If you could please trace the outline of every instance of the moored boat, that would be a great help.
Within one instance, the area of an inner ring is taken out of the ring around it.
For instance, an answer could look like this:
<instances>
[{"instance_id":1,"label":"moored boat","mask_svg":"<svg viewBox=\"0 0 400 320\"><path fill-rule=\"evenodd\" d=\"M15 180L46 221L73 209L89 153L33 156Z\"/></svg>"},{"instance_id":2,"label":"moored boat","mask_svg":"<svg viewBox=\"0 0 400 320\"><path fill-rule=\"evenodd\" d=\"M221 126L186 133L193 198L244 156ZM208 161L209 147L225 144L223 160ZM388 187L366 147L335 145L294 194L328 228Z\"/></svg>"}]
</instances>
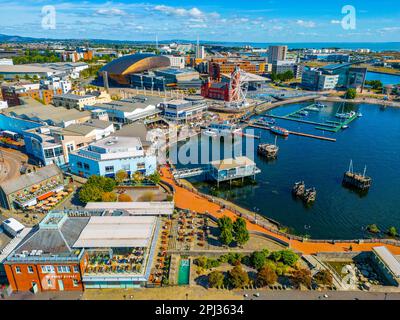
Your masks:
<instances>
[{"instance_id":1,"label":"moored boat","mask_svg":"<svg viewBox=\"0 0 400 320\"><path fill-rule=\"evenodd\" d=\"M286 137L289 136L289 131L286 129L276 126L272 126L270 129L272 133L284 136Z\"/></svg>"}]
</instances>

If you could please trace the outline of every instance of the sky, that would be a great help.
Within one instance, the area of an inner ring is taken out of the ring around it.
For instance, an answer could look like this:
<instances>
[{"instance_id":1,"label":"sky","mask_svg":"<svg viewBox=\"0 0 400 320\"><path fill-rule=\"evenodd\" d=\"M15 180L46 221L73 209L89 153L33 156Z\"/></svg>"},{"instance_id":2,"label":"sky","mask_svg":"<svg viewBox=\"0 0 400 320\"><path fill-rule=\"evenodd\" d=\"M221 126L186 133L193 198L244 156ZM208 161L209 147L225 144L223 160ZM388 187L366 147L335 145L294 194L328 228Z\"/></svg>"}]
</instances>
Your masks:
<instances>
[{"instance_id":1,"label":"sky","mask_svg":"<svg viewBox=\"0 0 400 320\"><path fill-rule=\"evenodd\" d=\"M200 0L185 0L132 1L124 0L110 1L94 0L90 1L74 0L26 0L22 1L8 0L0 0L0 34L61 39L100 39L137 41L142 40L169 40L173 39L194 40L198 37L204 41L253 42L265 43L270 42L289 43L294 42L400 42L400 9L395 0L317 0ZM44 6L54 6L55 16L47 14L53 10Z\"/></svg>"}]
</instances>

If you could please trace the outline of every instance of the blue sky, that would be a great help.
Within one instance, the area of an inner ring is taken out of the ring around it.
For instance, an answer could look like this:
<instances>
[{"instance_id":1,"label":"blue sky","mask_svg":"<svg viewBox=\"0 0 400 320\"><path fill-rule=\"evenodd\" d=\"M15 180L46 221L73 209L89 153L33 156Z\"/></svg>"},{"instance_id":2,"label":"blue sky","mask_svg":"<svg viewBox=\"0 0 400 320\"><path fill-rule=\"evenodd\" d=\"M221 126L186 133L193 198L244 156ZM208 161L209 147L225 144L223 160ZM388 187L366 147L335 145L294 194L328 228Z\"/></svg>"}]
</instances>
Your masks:
<instances>
[{"instance_id":1,"label":"blue sky","mask_svg":"<svg viewBox=\"0 0 400 320\"><path fill-rule=\"evenodd\" d=\"M223 0L185 0L134 1L120 0L115 1L41 0L26 0L22 1L8 0L0 0L0 33L11 35L56 38L89 38L123 40L153 40L157 35L160 40L177 39L195 40L199 36L201 40L249 42L373 42L400 41L400 8L395 0L332 0L328 1L322 0ZM42 6L53 5L56 10L56 30L46 30L42 28ZM352 5L356 11L356 28L348 30L343 29L341 22L345 15L341 12L344 5Z\"/></svg>"}]
</instances>

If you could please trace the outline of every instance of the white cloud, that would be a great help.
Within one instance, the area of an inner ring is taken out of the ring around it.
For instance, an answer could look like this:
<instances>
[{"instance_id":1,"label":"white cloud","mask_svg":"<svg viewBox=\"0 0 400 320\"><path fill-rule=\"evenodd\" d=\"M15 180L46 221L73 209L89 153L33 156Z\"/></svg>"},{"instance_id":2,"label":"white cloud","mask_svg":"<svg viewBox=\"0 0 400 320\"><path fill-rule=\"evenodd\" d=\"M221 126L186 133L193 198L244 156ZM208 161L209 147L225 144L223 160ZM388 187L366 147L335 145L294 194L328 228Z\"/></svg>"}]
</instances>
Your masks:
<instances>
[{"instance_id":1,"label":"white cloud","mask_svg":"<svg viewBox=\"0 0 400 320\"><path fill-rule=\"evenodd\" d=\"M169 15L186 16L192 17L195 18L200 18L205 16L205 14L200 10L198 8L194 7L193 8L188 10L183 8L179 8L168 6L162 5L158 5L153 8L156 10L165 13Z\"/></svg>"},{"instance_id":2,"label":"white cloud","mask_svg":"<svg viewBox=\"0 0 400 320\"><path fill-rule=\"evenodd\" d=\"M331 20L330 23L333 24L341 24L341 21L339 20Z\"/></svg>"},{"instance_id":3,"label":"white cloud","mask_svg":"<svg viewBox=\"0 0 400 320\"><path fill-rule=\"evenodd\" d=\"M100 15L117 16L121 16L126 15L126 12L122 10L115 8L111 8L109 9L98 9L96 12L96 14Z\"/></svg>"},{"instance_id":4,"label":"white cloud","mask_svg":"<svg viewBox=\"0 0 400 320\"><path fill-rule=\"evenodd\" d=\"M296 22L297 25L307 28L314 28L316 26L315 22L312 21L298 20Z\"/></svg>"}]
</instances>

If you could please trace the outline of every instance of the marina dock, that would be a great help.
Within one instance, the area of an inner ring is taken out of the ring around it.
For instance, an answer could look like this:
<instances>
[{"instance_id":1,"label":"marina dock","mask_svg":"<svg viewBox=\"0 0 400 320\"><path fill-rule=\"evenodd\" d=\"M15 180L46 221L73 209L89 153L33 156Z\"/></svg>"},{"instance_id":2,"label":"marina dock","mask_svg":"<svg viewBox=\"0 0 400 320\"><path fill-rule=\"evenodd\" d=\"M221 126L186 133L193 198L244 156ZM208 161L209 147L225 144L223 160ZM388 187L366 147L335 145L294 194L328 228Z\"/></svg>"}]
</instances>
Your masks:
<instances>
[{"instance_id":1,"label":"marina dock","mask_svg":"<svg viewBox=\"0 0 400 320\"><path fill-rule=\"evenodd\" d=\"M290 134L299 136L311 138L320 140L332 142L336 142L336 139L322 136L314 135L300 132L290 131L289 132ZM247 122L246 125L247 126L256 128L261 129L267 130L271 130L271 128L265 125L256 124L251 122Z\"/></svg>"}]
</instances>

